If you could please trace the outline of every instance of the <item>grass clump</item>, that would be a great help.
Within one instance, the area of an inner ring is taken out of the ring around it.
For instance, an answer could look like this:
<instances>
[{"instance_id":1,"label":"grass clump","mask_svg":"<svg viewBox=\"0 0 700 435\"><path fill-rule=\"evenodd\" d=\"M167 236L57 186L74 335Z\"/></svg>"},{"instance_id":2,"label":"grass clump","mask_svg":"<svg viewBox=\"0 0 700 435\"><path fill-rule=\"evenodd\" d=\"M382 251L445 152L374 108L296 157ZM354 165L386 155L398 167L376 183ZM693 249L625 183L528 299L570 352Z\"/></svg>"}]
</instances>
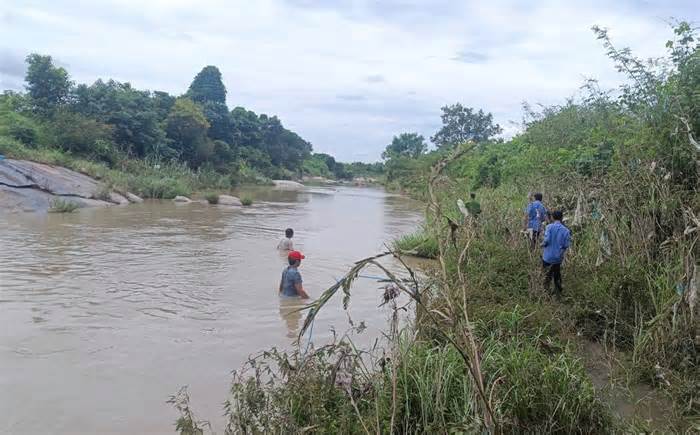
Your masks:
<instances>
[{"instance_id":1,"label":"grass clump","mask_svg":"<svg viewBox=\"0 0 700 435\"><path fill-rule=\"evenodd\" d=\"M218 204L219 202L219 194L211 192L212 193L207 193L205 196L205 198L209 204L214 205Z\"/></svg>"},{"instance_id":2,"label":"grass clump","mask_svg":"<svg viewBox=\"0 0 700 435\"><path fill-rule=\"evenodd\" d=\"M413 255L419 257L432 259L437 258L439 251L437 240L424 230L421 230L414 233L405 235L399 238L394 241L394 248L401 253Z\"/></svg>"},{"instance_id":3,"label":"grass clump","mask_svg":"<svg viewBox=\"0 0 700 435\"><path fill-rule=\"evenodd\" d=\"M244 206L250 206L253 204L253 200L252 197L245 195L241 197L241 204Z\"/></svg>"},{"instance_id":4,"label":"grass clump","mask_svg":"<svg viewBox=\"0 0 700 435\"><path fill-rule=\"evenodd\" d=\"M80 206L79 204L73 201L61 199L55 199L50 201L49 206L49 212L54 213L71 213L78 209Z\"/></svg>"}]
</instances>

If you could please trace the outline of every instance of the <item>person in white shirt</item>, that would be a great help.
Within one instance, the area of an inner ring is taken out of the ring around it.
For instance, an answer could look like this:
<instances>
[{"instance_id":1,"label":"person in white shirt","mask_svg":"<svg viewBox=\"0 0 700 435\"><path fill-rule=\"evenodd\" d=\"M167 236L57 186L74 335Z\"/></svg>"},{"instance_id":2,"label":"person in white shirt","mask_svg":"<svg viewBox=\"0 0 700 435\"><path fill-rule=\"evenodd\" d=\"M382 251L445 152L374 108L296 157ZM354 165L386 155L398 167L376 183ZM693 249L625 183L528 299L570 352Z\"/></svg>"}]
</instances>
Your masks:
<instances>
[{"instance_id":1,"label":"person in white shirt","mask_svg":"<svg viewBox=\"0 0 700 435\"><path fill-rule=\"evenodd\" d=\"M292 240L294 233L293 229L288 227L285 231L285 238L282 239L279 243L277 247L278 250L288 251L292 251L295 249L294 248Z\"/></svg>"}]
</instances>

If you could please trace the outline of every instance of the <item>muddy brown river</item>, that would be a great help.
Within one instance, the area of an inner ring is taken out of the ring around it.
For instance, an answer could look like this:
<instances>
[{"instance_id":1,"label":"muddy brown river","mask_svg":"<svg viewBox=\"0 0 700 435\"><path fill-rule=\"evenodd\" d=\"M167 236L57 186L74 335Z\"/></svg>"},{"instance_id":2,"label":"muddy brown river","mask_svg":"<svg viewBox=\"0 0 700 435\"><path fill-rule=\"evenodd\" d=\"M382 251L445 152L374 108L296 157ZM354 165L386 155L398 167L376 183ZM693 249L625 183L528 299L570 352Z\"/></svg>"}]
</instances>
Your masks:
<instances>
[{"instance_id":1,"label":"muddy brown river","mask_svg":"<svg viewBox=\"0 0 700 435\"><path fill-rule=\"evenodd\" d=\"M357 260L380 251L384 243L419 226L423 208L413 201L375 189L342 187L336 188L309 188L302 192L278 192L266 188L251 190L256 204L248 208L155 202L104 209L84 209L74 214L0 214L0 433L20 434L131 433L173 433L177 414L165 400L187 384L197 416L211 421L218 434L222 427L222 403L226 399L232 370L237 369L249 354L274 346L290 348L301 324L301 313L291 313L296 306L277 297L277 287L285 259L274 248L288 225L297 231L293 242L307 257L300 268L306 289L315 298ZM364 320L369 328L359 340L372 340L385 326L389 308L378 308L380 292L377 282L365 277L355 285L349 313L355 321ZM340 331L348 328L347 313L341 309L338 295L314 324L313 343L329 339L331 326Z\"/></svg>"}]
</instances>

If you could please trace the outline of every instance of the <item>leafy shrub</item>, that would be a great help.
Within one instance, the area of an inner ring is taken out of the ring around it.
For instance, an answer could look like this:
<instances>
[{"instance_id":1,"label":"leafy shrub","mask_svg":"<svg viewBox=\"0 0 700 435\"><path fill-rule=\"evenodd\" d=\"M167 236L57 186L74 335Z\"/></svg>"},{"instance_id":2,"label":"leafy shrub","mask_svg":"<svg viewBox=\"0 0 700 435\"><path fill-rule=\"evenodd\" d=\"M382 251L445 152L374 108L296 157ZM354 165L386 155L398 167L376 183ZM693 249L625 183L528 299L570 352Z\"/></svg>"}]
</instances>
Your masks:
<instances>
[{"instance_id":1,"label":"leafy shrub","mask_svg":"<svg viewBox=\"0 0 700 435\"><path fill-rule=\"evenodd\" d=\"M55 199L50 201L49 206L49 212L54 213L72 213L80 207L77 203L72 201L60 199Z\"/></svg>"},{"instance_id":2,"label":"leafy shrub","mask_svg":"<svg viewBox=\"0 0 700 435\"><path fill-rule=\"evenodd\" d=\"M95 144L99 141L107 142L111 141L113 128L108 125L98 121L64 110L56 113L49 124L49 128L52 139L54 145L59 147L64 150L88 155L94 151Z\"/></svg>"},{"instance_id":3,"label":"leafy shrub","mask_svg":"<svg viewBox=\"0 0 700 435\"><path fill-rule=\"evenodd\" d=\"M437 240L433 237L422 230L412 234L405 235L394 241L394 248L400 252L425 258L437 258L439 251Z\"/></svg>"},{"instance_id":4,"label":"leafy shrub","mask_svg":"<svg viewBox=\"0 0 700 435\"><path fill-rule=\"evenodd\" d=\"M209 204L210 204L214 205L219 203L219 195L216 193L207 193L205 196L205 198Z\"/></svg>"},{"instance_id":5,"label":"leafy shrub","mask_svg":"<svg viewBox=\"0 0 700 435\"><path fill-rule=\"evenodd\" d=\"M241 204L244 206L249 206L253 204L253 199L249 196L242 196L241 199Z\"/></svg>"}]
</instances>

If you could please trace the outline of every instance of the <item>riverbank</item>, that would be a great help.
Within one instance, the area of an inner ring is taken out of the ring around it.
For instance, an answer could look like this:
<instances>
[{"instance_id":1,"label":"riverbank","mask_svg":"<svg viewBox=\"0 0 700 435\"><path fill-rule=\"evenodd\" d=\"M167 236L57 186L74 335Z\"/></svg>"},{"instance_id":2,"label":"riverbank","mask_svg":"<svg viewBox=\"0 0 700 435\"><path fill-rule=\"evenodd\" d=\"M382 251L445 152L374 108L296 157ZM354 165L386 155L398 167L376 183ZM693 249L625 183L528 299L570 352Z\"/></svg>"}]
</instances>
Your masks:
<instances>
[{"instance_id":1,"label":"riverbank","mask_svg":"<svg viewBox=\"0 0 700 435\"><path fill-rule=\"evenodd\" d=\"M354 347L350 337L339 337L336 343L319 348L264 352L251 359L235 375L226 409L231 431L296 431L311 427L320 432L337 431L348 433L465 431L564 433L598 433L668 431L683 432L697 426L698 406L697 345L697 306L668 286L676 277L676 269L660 269L645 260L636 236L649 233L643 228L625 229L625 221L596 219L596 214L584 216L574 229L575 247L569 252L564 271L565 294L559 300L543 290L539 254L530 252L525 237L519 233L523 191L512 186L479 191L483 211L478 221L450 228L446 218L456 211L456 200L466 193L454 183L441 179L442 188L430 190L431 225L424 227L428 236L436 238L438 267L424 280L415 280L412 269L386 275L397 286L386 290L376 302L394 307L394 319L387 327L388 344L379 349ZM313 303L299 340L305 344L317 313L322 312L337 293L345 293L345 304L355 299L351 286L364 266L374 263L371 257L359 263ZM550 195L552 205L574 209L581 183L573 183ZM673 264L693 247L692 240L678 240L675 246L666 245L662 264ZM406 305L393 299L398 294L409 295L417 312L413 326L398 330ZM603 228L618 248L599 262L600 235ZM599 197L603 215L615 216L604 204L620 204L610 198ZM187 396L179 395L175 402L187 403ZM181 425L193 423L185 417Z\"/></svg>"}]
</instances>

